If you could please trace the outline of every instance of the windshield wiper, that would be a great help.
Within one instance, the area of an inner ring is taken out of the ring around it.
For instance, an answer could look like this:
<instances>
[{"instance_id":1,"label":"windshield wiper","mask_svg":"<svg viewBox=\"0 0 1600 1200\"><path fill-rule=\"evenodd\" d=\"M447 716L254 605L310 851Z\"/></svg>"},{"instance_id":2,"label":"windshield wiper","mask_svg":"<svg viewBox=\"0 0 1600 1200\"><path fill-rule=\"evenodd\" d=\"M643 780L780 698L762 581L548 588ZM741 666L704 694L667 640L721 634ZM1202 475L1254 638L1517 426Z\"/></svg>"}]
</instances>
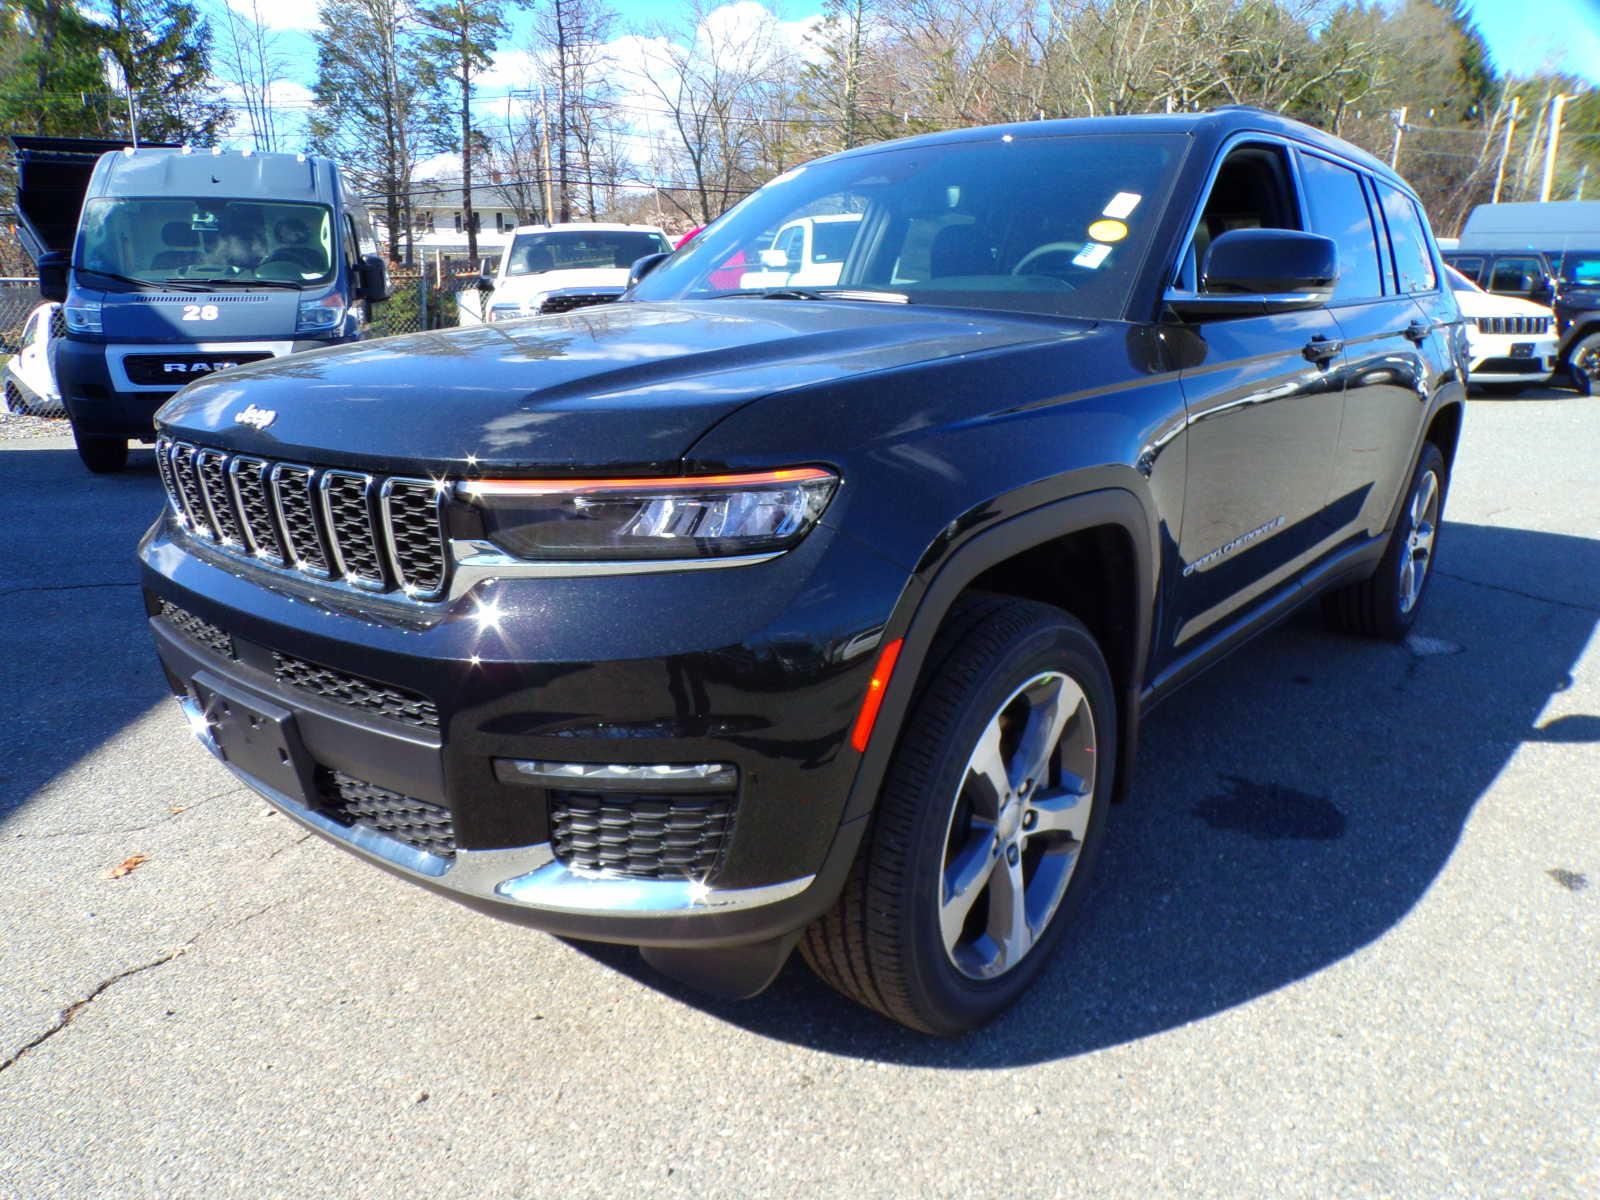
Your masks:
<instances>
[{"instance_id":1,"label":"windshield wiper","mask_svg":"<svg viewBox=\"0 0 1600 1200\"><path fill-rule=\"evenodd\" d=\"M178 279L159 281L124 275L99 269L76 265L73 270L81 274L91 274L117 281L134 285L142 289L159 290L171 284L187 285L189 290L200 291L207 290L203 287L190 285L189 281Z\"/></svg>"},{"instance_id":2,"label":"windshield wiper","mask_svg":"<svg viewBox=\"0 0 1600 1200\"><path fill-rule=\"evenodd\" d=\"M181 283L190 283L207 286L228 286L290 289L298 291L303 290L302 285L291 281L267 279L247 279L236 277L218 277L201 279L173 279L168 282Z\"/></svg>"},{"instance_id":3,"label":"windshield wiper","mask_svg":"<svg viewBox=\"0 0 1600 1200\"><path fill-rule=\"evenodd\" d=\"M742 289L716 293L708 298L713 299L735 297L773 299L826 300L856 300L892 303L908 303L910 298L907 294L878 289L826 288L780 286L771 288Z\"/></svg>"}]
</instances>

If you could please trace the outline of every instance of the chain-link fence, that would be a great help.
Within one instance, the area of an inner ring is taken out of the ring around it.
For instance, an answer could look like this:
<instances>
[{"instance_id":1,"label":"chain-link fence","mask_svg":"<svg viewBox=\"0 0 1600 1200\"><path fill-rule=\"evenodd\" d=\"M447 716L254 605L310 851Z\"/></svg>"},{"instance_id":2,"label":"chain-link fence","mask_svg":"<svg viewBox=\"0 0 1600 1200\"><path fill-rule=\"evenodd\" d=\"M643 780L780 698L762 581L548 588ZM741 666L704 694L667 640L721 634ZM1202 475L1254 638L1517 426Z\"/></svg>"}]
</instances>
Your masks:
<instances>
[{"instance_id":1,"label":"chain-link fence","mask_svg":"<svg viewBox=\"0 0 1600 1200\"><path fill-rule=\"evenodd\" d=\"M367 336L380 337L453 327L458 324L458 281L446 276L442 285L429 275L390 274L391 296L389 300L373 306L372 321Z\"/></svg>"},{"instance_id":2,"label":"chain-link fence","mask_svg":"<svg viewBox=\"0 0 1600 1200\"><path fill-rule=\"evenodd\" d=\"M20 337L28 315L41 301L36 278L0 277L0 354L14 354L19 347Z\"/></svg>"}]
</instances>

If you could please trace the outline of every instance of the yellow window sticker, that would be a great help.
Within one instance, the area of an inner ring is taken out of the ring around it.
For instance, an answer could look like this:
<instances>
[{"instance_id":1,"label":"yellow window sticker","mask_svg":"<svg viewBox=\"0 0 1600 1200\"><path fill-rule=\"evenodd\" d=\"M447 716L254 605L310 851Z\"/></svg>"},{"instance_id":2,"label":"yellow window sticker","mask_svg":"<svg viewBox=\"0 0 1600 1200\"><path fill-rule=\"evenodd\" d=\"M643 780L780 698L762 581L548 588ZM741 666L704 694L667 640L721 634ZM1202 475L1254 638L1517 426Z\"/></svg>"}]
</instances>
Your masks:
<instances>
[{"instance_id":1,"label":"yellow window sticker","mask_svg":"<svg viewBox=\"0 0 1600 1200\"><path fill-rule=\"evenodd\" d=\"M1088 233L1091 239L1105 243L1113 243L1121 240L1127 236L1128 228L1122 221L1113 219L1102 219L1094 222L1088 226Z\"/></svg>"}]
</instances>

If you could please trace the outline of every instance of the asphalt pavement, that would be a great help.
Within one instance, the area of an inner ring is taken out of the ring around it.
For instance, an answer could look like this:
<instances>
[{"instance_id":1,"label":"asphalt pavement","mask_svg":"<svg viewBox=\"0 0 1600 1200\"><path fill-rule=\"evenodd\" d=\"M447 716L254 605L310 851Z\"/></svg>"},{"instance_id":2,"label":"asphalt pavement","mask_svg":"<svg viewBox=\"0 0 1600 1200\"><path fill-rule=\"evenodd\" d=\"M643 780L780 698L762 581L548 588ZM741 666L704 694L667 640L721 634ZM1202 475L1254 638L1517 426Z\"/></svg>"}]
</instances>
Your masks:
<instances>
[{"instance_id":1,"label":"asphalt pavement","mask_svg":"<svg viewBox=\"0 0 1600 1200\"><path fill-rule=\"evenodd\" d=\"M1553 392L1472 401L1427 608L1405 647L1332 636L1308 613L1246 648L1162 706L1147 722L1134 798L1116 811L1085 916L1030 996L992 1027L960 1040L929 1040L898 1029L821 987L796 959L763 997L738 1004L705 1000L654 977L633 951L565 942L466 912L306 836L206 757L166 694L143 623L132 548L162 501L148 450L121 476L89 477L61 439L0 440L0 862L0 1197L528 1197L546 1194L961 1196L1596 1196L1600 1191L1600 400Z\"/></svg>"}]
</instances>

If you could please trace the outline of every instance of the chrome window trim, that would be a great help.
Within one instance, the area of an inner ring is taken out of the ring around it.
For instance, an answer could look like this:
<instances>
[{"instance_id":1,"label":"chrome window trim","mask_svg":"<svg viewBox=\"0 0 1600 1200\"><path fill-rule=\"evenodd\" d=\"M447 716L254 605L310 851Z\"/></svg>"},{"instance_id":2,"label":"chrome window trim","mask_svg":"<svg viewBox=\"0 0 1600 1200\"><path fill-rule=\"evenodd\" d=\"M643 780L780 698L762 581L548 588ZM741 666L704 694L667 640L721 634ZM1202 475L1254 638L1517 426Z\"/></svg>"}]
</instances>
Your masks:
<instances>
[{"instance_id":1,"label":"chrome window trim","mask_svg":"<svg viewBox=\"0 0 1600 1200\"><path fill-rule=\"evenodd\" d=\"M267 518L280 549L284 546L284 535L277 517L275 499L270 482L270 462L257 456L233 455L228 462L228 477L236 508L241 518L241 527L250 556L275 567L287 569L289 565L287 556L277 555L257 542L254 530L245 514L246 509L238 478L242 467L255 466L261 468L258 475L267 507Z\"/></svg>"},{"instance_id":2,"label":"chrome window trim","mask_svg":"<svg viewBox=\"0 0 1600 1200\"><path fill-rule=\"evenodd\" d=\"M450 586L452 577L450 544L445 532L443 503L450 490L448 483L428 479L397 476L386 479L380 491L380 510L382 531L388 562L402 593L411 599L424 600L437 599L444 595ZM413 486L431 490L434 494L436 526L439 536L439 549L441 565L441 581L437 587L425 590L414 585L407 577L400 558L395 540L391 505L394 491L401 486Z\"/></svg>"},{"instance_id":3,"label":"chrome window trim","mask_svg":"<svg viewBox=\"0 0 1600 1200\"><path fill-rule=\"evenodd\" d=\"M340 469L325 469L317 484L317 488L333 577L352 586L374 592L387 591L387 580L383 574L385 555L384 540L374 521L372 504L375 476L365 473ZM365 519L374 552L379 561L379 576L373 577L354 572L348 566L337 532L330 496L331 485L339 479L355 479L361 481L363 503L366 509Z\"/></svg>"},{"instance_id":4,"label":"chrome window trim","mask_svg":"<svg viewBox=\"0 0 1600 1200\"><path fill-rule=\"evenodd\" d=\"M293 537L283 504L284 474L292 472L304 472L305 499L311 522L310 532L325 563L331 561L317 516L318 505L315 493L317 474L316 469L306 464L279 461L272 464L270 492L277 517L278 530L284 539L283 547L287 555L293 555L288 564L301 573L323 581L333 578L330 567L318 567L302 558Z\"/></svg>"}]
</instances>

